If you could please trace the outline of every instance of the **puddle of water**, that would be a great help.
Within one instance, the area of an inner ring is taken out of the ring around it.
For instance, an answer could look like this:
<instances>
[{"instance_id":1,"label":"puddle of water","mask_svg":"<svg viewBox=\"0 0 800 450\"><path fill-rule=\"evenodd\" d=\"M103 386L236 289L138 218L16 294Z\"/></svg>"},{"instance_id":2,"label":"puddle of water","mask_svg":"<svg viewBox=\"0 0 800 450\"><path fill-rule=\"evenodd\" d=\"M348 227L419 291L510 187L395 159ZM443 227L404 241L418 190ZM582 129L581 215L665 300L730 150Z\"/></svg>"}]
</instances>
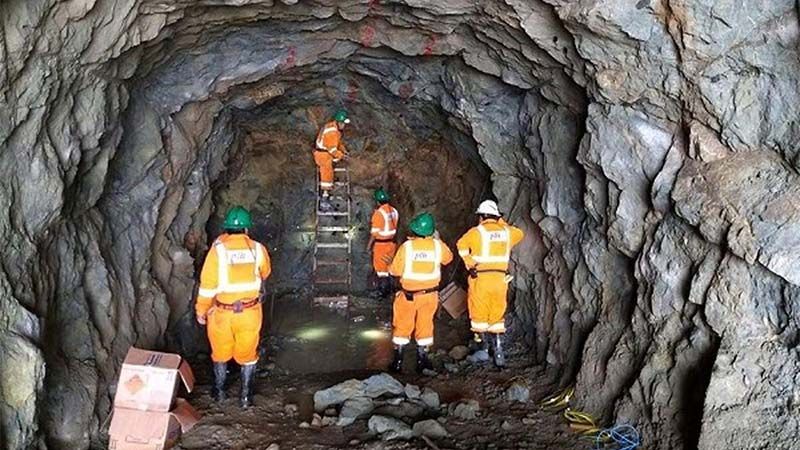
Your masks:
<instances>
[{"instance_id":1,"label":"puddle of water","mask_svg":"<svg viewBox=\"0 0 800 450\"><path fill-rule=\"evenodd\" d=\"M322 373L357 370L380 370L388 366L392 358L391 329L389 325L391 309L388 304L370 300L362 301L367 304L351 306L349 310L310 306L310 302L301 300L283 300L276 302L268 336L272 359L278 367L296 374Z\"/></svg>"}]
</instances>

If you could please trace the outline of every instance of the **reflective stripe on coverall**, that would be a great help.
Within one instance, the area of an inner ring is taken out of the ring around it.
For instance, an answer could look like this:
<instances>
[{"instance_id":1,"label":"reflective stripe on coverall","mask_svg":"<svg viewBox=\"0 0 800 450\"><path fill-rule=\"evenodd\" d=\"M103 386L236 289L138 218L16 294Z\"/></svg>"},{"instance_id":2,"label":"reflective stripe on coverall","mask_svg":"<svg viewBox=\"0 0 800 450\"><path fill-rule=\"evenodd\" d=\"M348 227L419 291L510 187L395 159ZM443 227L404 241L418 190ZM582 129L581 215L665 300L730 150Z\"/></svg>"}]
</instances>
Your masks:
<instances>
[{"instance_id":1,"label":"reflective stripe on coverall","mask_svg":"<svg viewBox=\"0 0 800 450\"><path fill-rule=\"evenodd\" d=\"M506 278L510 257L511 249L523 239L524 233L519 228L509 225L502 220L489 219L484 221L478 226L471 229L460 238L457 243L458 252L464 261L467 268L474 268L479 272L476 278L468 277L468 306L472 331L477 332L505 333L504 317L507 305L508 278Z\"/></svg>"},{"instance_id":2,"label":"reflective stripe on coverall","mask_svg":"<svg viewBox=\"0 0 800 450\"><path fill-rule=\"evenodd\" d=\"M443 242L430 236L426 238L411 238L401 245L390 266L391 276L400 276L400 283L403 289L396 294L393 306L393 344L404 345L410 342L412 332L418 346L428 346L433 344L434 330L434 316L438 306L438 287L441 277L441 266L449 264L453 258L453 254ZM410 292L432 290L431 292L413 294L413 300L408 300L403 291Z\"/></svg>"},{"instance_id":3,"label":"reflective stripe on coverall","mask_svg":"<svg viewBox=\"0 0 800 450\"><path fill-rule=\"evenodd\" d=\"M214 243L208 253L201 272L200 283L196 305L196 315L207 316L207 332L212 350L211 358L215 362L226 362L233 358L239 365L254 364L258 359L257 351L262 321L262 312L260 303L239 312L221 307L214 307L215 303L225 305L233 305L237 302L247 303L259 297L261 282L271 274L271 267L269 255L265 247L244 234L222 234Z\"/></svg>"}]
</instances>

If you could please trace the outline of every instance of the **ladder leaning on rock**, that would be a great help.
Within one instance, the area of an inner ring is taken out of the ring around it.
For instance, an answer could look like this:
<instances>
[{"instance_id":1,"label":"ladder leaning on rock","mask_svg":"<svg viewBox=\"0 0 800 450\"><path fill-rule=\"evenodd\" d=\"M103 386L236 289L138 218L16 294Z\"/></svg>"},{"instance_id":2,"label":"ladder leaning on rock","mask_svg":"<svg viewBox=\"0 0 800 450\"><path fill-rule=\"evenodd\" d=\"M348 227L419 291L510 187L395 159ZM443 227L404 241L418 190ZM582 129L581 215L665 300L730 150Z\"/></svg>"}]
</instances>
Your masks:
<instances>
[{"instance_id":1,"label":"ladder leaning on rock","mask_svg":"<svg viewBox=\"0 0 800 450\"><path fill-rule=\"evenodd\" d=\"M352 224L350 175L346 163L334 168L334 185L329 198L330 208L322 210L318 182L316 197L313 272L314 296L314 305L347 308L349 304L352 281L352 269L351 265L353 230Z\"/></svg>"}]
</instances>

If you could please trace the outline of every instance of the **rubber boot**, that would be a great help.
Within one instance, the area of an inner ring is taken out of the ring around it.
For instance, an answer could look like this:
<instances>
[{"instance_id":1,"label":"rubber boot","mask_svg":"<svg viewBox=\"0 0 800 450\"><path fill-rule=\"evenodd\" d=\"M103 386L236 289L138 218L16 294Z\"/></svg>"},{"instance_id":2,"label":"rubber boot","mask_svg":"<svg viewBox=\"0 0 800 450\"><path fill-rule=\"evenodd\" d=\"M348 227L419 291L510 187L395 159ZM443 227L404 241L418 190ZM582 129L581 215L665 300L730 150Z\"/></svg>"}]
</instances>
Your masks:
<instances>
[{"instance_id":1,"label":"rubber boot","mask_svg":"<svg viewBox=\"0 0 800 450\"><path fill-rule=\"evenodd\" d=\"M433 366L428 356L428 346L417 346L417 365L416 369L417 373L422 374L426 370L433 371Z\"/></svg>"},{"instance_id":2,"label":"rubber boot","mask_svg":"<svg viewBox=\"0 0 800 450\"><path fill-rule=\"evenodd\" d=\"M496 367L501 368L505 367L506 363L502 340L504 339L502 334L493 334L494 348L494 363Z\"/></svg>"},{"instance_id":3,"label":"rubber boot","mask_svg":"<svg viewBox=\"0 0 800 450\"><path fill-rule=\"evenodd\" d=\"M489 353L489 344L487 336L487 333L474 333L473 343L472 341L473 353L467 357L467 361L474 363L483 363L489 361L490 358Z\"/></svg>"},{"instance_id":4,"label":"rubber boot","mask_svg":"<svg viewBox=\"0 0 800 450\"><path fill-rule=\"evenodd\" d=\"M240 403L242 408L246 408L252 405L252 386L257 364L249 364L241 366L241 390Z\"/></svg>"},{"instance_id":5,"label":"rubber boot","mask_svg":"<svg viewBox=\"0 0 800 450\"><path fill-rule=\"evenodd\" d=\"M214 381L214 386L212 392L212 397L216 402L220 402L226 399L225 386L226 379L227 375L227 363L213 363Z\"/></svg>"},{"instance_id":6,"label":"rubber boot","mask_svg":"<svg viewBox=\"0 0 800 450\"><path fill-rule=\"evenodd\" d=\"M374 281L374 287L369 293L370 298L378 300L382 298L383 294L382 284L383 282L383 278L375 276Z\"/></svg>"},{"instance_id":7,"label":"rubber boot","mask_svg":"<svg viewBox=\"0 0 800 450\"><path fill-rule=\"evenodd\" d=\"M488 346L487 333L483 332L484 333L474 333L473 339L475 344L476 351L485 350L483 351L488 351Z\"/></svg>"},{"instance_id":8,"label":"rubber boot","mask_svg":"<svg viewBox=\"0 0 800 450\"><path fill-rule=\"evenodd\" d=\"M391 362L390 370L395 373L398 373L402 372L403 354L403 346L396 346L394 351L394 355L392 363Z\"/></svg>"},{"instance_id":9,"label":"rubber boot","mask_svg":"<svg viewBox=\"0 0 800 450\"><path fill-rule=\"evenodd\" d=\"M390 277L381 277L378 282L379 284L379 290L382 301L390 297L392 288L392 281Z\"/></svg>"},{"instance_id":10,"label":"rubber boot","mask_svg":"<svg viewBox=\"0 0 800 450\"><path fill-rule=\"evenodd\" d=\"M330 212L333 208L333 207L329 199L329 194L327 191L323 191L321 197L319 207L321 212Z\"/></svg>"}]
</instances>

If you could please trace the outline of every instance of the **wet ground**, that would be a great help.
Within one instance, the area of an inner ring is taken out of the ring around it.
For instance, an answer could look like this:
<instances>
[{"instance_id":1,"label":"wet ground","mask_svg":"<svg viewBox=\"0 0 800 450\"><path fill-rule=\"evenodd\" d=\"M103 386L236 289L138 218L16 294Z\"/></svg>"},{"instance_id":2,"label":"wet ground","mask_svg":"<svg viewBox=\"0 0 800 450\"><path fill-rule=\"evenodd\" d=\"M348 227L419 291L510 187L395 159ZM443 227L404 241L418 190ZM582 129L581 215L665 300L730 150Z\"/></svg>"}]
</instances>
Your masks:
<instances>
[{"instance_id":1,"label":"wet ground","mask_svg":"<svg viewBox=\"0 0 800 450\"><path fill-rule=\"evenodd\" d=\"M359 297L347 311L312 307L305 301L280 301L274 305L265 360L260 362L253 407L243 411L238 405L239 382L234 375L228 390L230 399L218 405L210 399L210 374L198 369L198 387L188 400L203 414L203 419L181 439L178 449L240 450L279 449L561 449L591 448L590 444L580 442L556 414L541 411L534 402L509 404L504 394L511 382L523 380L531 388L532 398L542 398L555 388L539 381L546 378L539 370L529 364L522 349L512 349L510 367L502 371L486 366L462 366L457 373L450 373L441 366L447 360L447 350L466 341L469 335L466 319L452 320L443 310L437 320L436 354L437 376L419 376L413 370L413 350L407 351L405 373L396 376L401 382L430 387L438 392L443 403L452 403L464 399L475 399L481 404L481 411L478 418L466 421L447 415L446 408L436 415L450 433L450 437L435 441L414 440L385 442L369 435L365 419L346 427L312 425L313 392L351 378L363 378L383 370L391 360L390 324L391 310L389 303Z\"/></svg>"}]
</instances>

